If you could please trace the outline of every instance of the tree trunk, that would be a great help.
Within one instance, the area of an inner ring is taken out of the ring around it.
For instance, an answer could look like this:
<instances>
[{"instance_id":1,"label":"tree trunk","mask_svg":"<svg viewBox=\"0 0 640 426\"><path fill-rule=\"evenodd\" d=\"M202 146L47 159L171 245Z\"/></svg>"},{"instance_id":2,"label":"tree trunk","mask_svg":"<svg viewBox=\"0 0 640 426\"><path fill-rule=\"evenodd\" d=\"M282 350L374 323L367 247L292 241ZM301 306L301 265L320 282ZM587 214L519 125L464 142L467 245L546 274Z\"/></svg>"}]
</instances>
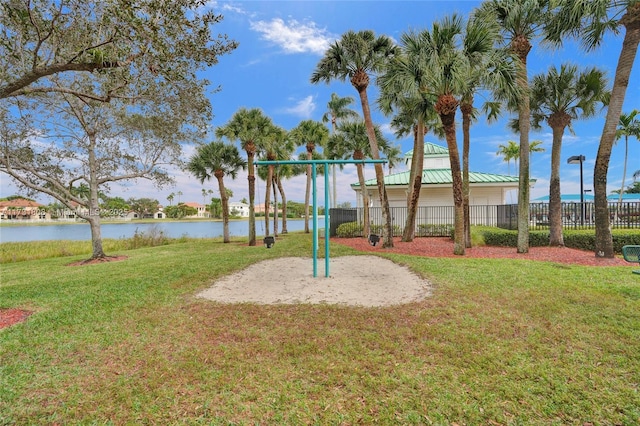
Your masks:
<instances>
[{"instance_id":1,"label":"tree trunk","mask_svg":"<svg viewBox=\"0 0 640 426\"><path fill-rule=\"evenodd\" d=\"M414 144L410 175L407 219L402 237L402 242L409 242L413 241L415 234L416 217L419 204L419 200L421 188L424 159L424 124L422 120L418 120L414 137Z\"/></svg>"},{"instance_id":2,"label":"tree trunk","mask_svg":"<svg viewBox=\"0 0 640 426\"><path fill-rule=\"evenodd\" d=\"M617 125L621 114L629 79L640 39L640 2L633 7L628 8L627 15L623 16L622 21L625 25L626 31L617 65L613 87L594 168L595 224L595 256L599 258L613 258L614 254L607 197L607 176L609 163Z\"/></svg>"},{"instance_id":3,"label":"tree trunk","mask_svg":"<svg viewBox=\"0 0 640 426\"><path fill-rule=\"evenodd\" d=\"M91 259L101 259L107 257L103 250L101 234L100 218L99 214L90 214L87 219L90 225L92 244L92 254Z\"/></svg>"},{"instance_id":4,"label":"tree trunk","mask_svg":"<svg viewBox=\"0 0 640 426\"><path fill-rule=\"evenodd\" d=\"M332 200L332 204L331 204L333 208L336 208L337 204L337 184L336 169L336 165L332 163L331 167L332 173L333 196Z\"/></svg>"},{"instance_id":5,"label":"tree trunk","mask_svg":"<svg viewBox=\"0 0 640 426\"><path fill-rule=\"evenodd\" d=\"M309 224L309 214L310 194L311 190L312 168L311 170L312 165L308 163L307 168L307 174L305 194L305 207L304 205L305 216L304 233L310 233Z\"/></svg>"},{"instance_id":6,"label":"tree trunk","mask_svg":"<svg viewBox=\"0 0 640 426\"><path fill-rule=\"evenodd\" d=\"M283 186L280 177L276 175L276 182L282 201L282 234L288 234L287 225L287 203L285 194Z\"/></svg>"},{"instance_id":7,"label":"tree trunk","mask_svg":"<svg viewBox=\"0 0 640 426\"><path fill-rule=\"evenodd\" d=\"M275 181L275 176L273 176L271 180L272 180L272 185L274 204L274 210L273 233L274 237L278 237L278 220L277 191L277 187Z\"/></svg>"},{"instance_id":8,"label":"tree trunk","mask_svg":"<svg viewBox=\"0 0 640 426\"><path fill-rule=\"evenodd\" d=\"M365 184L364 171L363 172L364 166L363 164L356 164L357 171L359 184L360 185L363 203L363 237L368 238L370 231L369 204L369 199L366 188ZM354 154L354 160L356 157Z\"/></svg>"},{"instance_id":9,"label":"tree trunk","mask_svg":"<svg viewBox=\"0 0 640 426\"><path fill-rule=\"evenodd\" d=\"M388 199L384 181L384 173L382 164L376 162L374 166L378 191L383 218L384 225L383 238L383 248L391 248L394 246L393 241L393 233ZM360 97L367 134L370 145L372 158L377 160L380 159L379 149L376 138L370 111L366 89L361 89L357 87Z\"/></svg>"},{"instance_id":10,"label":"tree trunk","mask_svg":"<svg viewBox=\"0 0 640 426\"><path fill-rule=\"evenodd\" d=\"M90 225L92 244L92 255L91 259L100 259L106 257L102 246L101 229L100 225L101 221L100 217L98 197L98 178L97 173L98 167L96 155L96 136L95 131L87 130L87 134L89 141L88 159L89 171L89 198L88 203L89 213L87 219Z\"/></svg>"},{"instance_id":11,"label":"tree trunk","mask_svg":"<svg viewBox=\"0 0 640 426\"><path fill-rule=\"evenodd\" d=\"M460 165L460 161L455 132L455 114L449 114L441 117L446 137L451 165L452 180L454 207L454 255L464 255L465 252L463 194L462 187L462 179Z\"/></svg>"},{"instance_id":12,"label":"tree trunk","mask_svg":"<svg viewBox=\"0 0 640 426\"><path fill-rule=\"evenodd\" d=\"M470 215L470 195L469 172L470 133L471 116L473 109L472 102L468 102L461 105L462 118L463 140L462 180L463 204L464 228L464 232L465 248L471 248Z\"/></svg>"},{"instance_id":13,"label":"tree trunk","mask_svg":"<svg viewBox=\"0 0 640 426\"><path fill-rule=\"evenodd\" d=\"M618 203L616 211L616 218L622 209L622 205L623 197L625 186L625 180L627 167L628 153L628 136L625 136L625 152L623 166L623 171L621 183L621 187L618 199Z\"/></svg>"},{"instance_id":14,"label":"tree trunk","mask_svg":"<svg viewBox=\"0 0 640 426\"><path fill-rule=\"evenodd\" d=\"M518 199L518 218L517 253L528 253L529 249L530 180L530 164L529 160L530 154L529 138L530 124L530 99L527 70L527 51L523 54L519 54L520 60L517 70L517 84L522 90L522 96L519 100L519 144L520 148L519 157L519 176Z\"/></svg>"},{"instance_id":15,"label":"tree trunk","mask_svg":"<svg viewBox=\"0 0 640 426\"><path fill-rule=\"evenodd\" d=\"M553 137L551 159L551 170L549 188L549 206L550 246L564 246L563 236L562 213L560 182L560 173L561 151L562 140L564 129L561 124L552 126ZM553 121L550 116L551 123Z\"/></svg>"},{"instance_id":16,"label":"tree trunk","mask_svg":"<svg viewBox=\"0 0 640 426\"><path fill-rule=\"evenodd\" d=\"M221 198L222 211L223 229L223 243L230 243L229 220L229 216L228 195L224 185L223 179L223 175L214 171L214 174L218 182L219 189Z\"/></svg>"},{"instance_id":17,"label":"tree trunk","mask_svg":"<svg viewBox=\"0 0 640 426\"><path fill-rule=\"evenodd\" d=\"M254 152L247 149L247 154L249 195L249 246L255 246L256 244L255 210L255 181L254 158Z\"/></svg>"},{"instance_id":18,"label":"tree trunk","mask_svg":"<svg viewBox=\"0 0 640 426\"><path fill-rule=\"evenodd\" d=\"M268 172L266 181L265 200L264 208L265 216L265 236L270 236L270 229L269 224L270 218L269 213L270 215L270 201L273 171L273 165L268 165Z\"/></svg>"}]
</instances>

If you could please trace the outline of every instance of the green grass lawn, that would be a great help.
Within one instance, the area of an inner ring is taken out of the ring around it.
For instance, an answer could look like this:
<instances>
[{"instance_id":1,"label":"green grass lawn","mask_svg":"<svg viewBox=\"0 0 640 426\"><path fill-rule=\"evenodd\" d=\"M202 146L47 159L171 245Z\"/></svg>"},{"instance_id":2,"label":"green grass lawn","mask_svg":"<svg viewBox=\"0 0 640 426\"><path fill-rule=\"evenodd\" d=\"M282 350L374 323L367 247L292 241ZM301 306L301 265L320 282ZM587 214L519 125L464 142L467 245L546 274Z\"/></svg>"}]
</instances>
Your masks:
<instances>
[{"instance_id":1,"label":"green grass lawn","mask_svg":"<svg viewBox=\"0 0 640 426\"><path fill-rule=\"evenodd\" d=\"M455 258L443 259L388 254L388 258L409 267L434 283L434 296L422 302L386 308L360 308L324 305L285 305L221 304L194 298L196 292L209 286L213 280L264 259L283 256L311 256L311 236L293 233L280 239L274 248L248 247L242 239L226 245L219 240L190 240L159 246L112 252L129 256L127 261L76 267L65 266L88 255L57 257L1 264L0 309L17 307L36 311L26 322L0 331L0 424L321 424L398 424L631 425L640 423L640 277L630 267L588 267L526 261ZM331 257L355 253L352 249L331 245Z\"/></svg>"}]
</instances>

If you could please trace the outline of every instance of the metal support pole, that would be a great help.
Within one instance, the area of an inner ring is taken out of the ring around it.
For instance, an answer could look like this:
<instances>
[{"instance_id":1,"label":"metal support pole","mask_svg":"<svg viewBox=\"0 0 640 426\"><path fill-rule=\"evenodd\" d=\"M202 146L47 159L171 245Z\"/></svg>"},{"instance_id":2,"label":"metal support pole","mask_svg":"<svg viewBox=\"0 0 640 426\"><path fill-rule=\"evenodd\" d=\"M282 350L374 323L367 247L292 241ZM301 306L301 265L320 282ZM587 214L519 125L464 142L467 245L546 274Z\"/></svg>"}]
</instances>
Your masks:
<instances>
[{"instance_id":1,"label":"metal support pole","mask_svg":"<svg viewBox=\"0 0 640 426\"><path fill-rule=\"evenodd\" d=\"M330 196L329 185L329 168L327 163L324 163L324 174L325 196L324 224L325 251L325 277L329 277L329 200Z\"/></svg>"},{"instance_id":2,"label":"metal support pole","mask_svg":"<svg viewBox=\"0 0 640 426\"><path fill-rule=\"evenodd\" d=\"M317 220L316 195L316 164L312 164L312 188L313 214L312 216L313 220L313 224L312 231L313 235L312 239L313 243L313 277L317 277L317 259L318 243Z\"/></svg>"},{"instance_id":3,"label":"metal support pole","mask_svg":"<svg viewBox=\"0 0 640 426\"><path fill-rule=\"evenodd\" d=\"M318 232L317 226L316 181L316 164L324 164L325 182L325 276L329 277L329 219L328 215L329 197L328 191L329 191L327 168L329 164L356 164L379 163L387 163L386 159L378 159L374 160L277 160L257 161L253 163L257 166L262 165L297 164L312 164L313 196L313 250L313 276L317 278Z\"/></svg>"},{"instance_id":4,"label":"metal support pole","mask_svg":"<svg viewBox=\"0 0 640 426\"><path fill-rule=\"evenodd\" d=\"M584 226L585 207L584 204L584 195L583 174L583 166L584 156L580 155L580 191L581 213L581 226Z\"/></svg>"}]
</instances>

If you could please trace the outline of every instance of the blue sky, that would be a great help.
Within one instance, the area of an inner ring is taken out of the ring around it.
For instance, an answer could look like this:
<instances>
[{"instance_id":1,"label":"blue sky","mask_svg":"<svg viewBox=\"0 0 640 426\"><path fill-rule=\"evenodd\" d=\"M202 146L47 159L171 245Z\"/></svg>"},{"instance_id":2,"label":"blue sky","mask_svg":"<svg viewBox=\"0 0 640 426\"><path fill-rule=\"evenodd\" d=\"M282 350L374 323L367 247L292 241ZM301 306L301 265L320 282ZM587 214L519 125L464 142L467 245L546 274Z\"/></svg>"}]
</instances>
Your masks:
<instances>
[{"instance_id":1,"label":"blue sky","mask_svg":"<svg viewBox=\"0 0 640 426\"><path fill-rule=\"evenodd\" d=\"M211 1L208 6L225 16L223 22L213 28L215 32L224 33L239 43L239 47L230 54L220 57L220 63L201 74L222 90L210 96L215 117L210 125L215 127L224 125L240 107L259 108L278 125L289 130L305 119L320 120L332 93L355 98L353 109L361 113L356 90L347 82L313 85L309 80L314 69L329 44L347 31L369 29L399 41L402 32L429 28L432 22L454 12L465 15L479 5L479 1L428 1ZM575 135L566 134L563 142L561 176L563 194L580 192L579 166L566 164L566 158L575 155L584 155L584 188L592 189L593 167L605 116L603 111L598 117L574 123ZM622 42L621 36L609 38L599 50L585 54L572 42L559 50L551 50L535 45L529 56L529 76L547 71L549 66L569 62L584 66L598 66L606 70L612 83L615 66ZM508 174L508 165L496 153L499 145L519 138L505 127L509 116L505 115L501 120L489 125L482 117L471 128L470 169L474 171ZM203 202L201 182L175 169L176 187L158 190L145 180L123 187L113 186L110 195L125 197L154 197L164 204L169 193L182 191L181 201ZM531 154L531 176L538 180L531 192L531 199L548 194L550 166L551 130L545 129L530 134L530 140L541 140L547 152ZM622 139L613 149L608 178L609 191L620 188L623 167L624 143ZM375 111L376 87L372 83L369 93L374 121L386 131L386 136L405 152L413 148L411 138L396 141L388 125L390 119ZM357 180L354 166L347 166L338 177L339 184L338 201L355 203L355 196L349 185ZM630 81L623 112L640 109L640 67L636 64ZM640 143L634 138L630 138L626 183L630 184L633 171L640 169ZM304 177L284 182L288 200L303 202L304 198ZM234 202L248 196L246 172L241 172L235 181L228 180L227 185L234 193ZM6 176L2 176L2 197L15 192ZM258 181L258 201L264 200L265 182ZM446 146L446 142L428 134L425 140ZM215 182L205 183L205 188L217 190ZM185 159L193 152L193 147L185 148ZM366 173L366 178L374 178L371 166ZM513 162L510 166L510 174L517 174ZM318 179L318 188L322 189L323 179ZM457 132L460 146L462 142L461 132ZM46 197L40 201L47 203L51 201Z\"/></svg>"}]
</instances>

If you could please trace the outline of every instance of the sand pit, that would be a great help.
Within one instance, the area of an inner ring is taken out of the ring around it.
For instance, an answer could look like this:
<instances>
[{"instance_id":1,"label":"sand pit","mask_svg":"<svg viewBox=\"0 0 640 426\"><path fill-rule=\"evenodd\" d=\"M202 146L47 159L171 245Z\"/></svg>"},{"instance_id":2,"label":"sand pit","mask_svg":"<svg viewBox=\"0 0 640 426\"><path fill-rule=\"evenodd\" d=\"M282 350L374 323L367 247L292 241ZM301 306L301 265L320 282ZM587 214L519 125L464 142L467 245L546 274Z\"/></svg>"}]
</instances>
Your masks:
<instances>
[{"instance_id":1,"label":"sand pit","mask_svg":"<svg viewBox=\"0 0 640 426\"><path fill-rule=\"evenodd\" d=\"M318 259L318 276L313 278L313 259L290 257L264 261L252 265L243 270L214 282L212 287L197 294L198 297L224 303L291 304L303 303L314 304L336 304L371 307L395 305L422 300L431 294L431 284L411 271L406 267L398 265L386 259L375 256L346 256L330 258L329 270L330 276L325 278L324 259Z\"/></svg>"}]
</instances>

